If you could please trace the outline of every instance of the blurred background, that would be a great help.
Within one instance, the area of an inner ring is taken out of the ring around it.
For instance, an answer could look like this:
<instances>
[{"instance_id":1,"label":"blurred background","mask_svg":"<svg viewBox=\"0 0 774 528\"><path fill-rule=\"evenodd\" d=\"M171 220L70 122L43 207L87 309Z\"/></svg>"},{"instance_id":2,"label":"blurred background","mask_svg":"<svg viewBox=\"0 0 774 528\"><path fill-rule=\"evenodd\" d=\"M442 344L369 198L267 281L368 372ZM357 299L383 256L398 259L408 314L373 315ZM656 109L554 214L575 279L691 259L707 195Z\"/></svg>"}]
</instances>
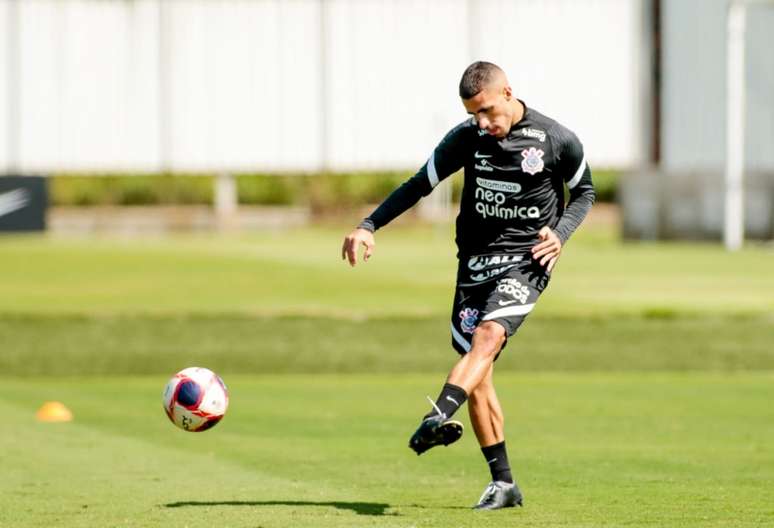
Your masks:
<instances>
[{"instance_id":1,"label":"blurred background","mask_svg":"<svg viewBox=\"0 0 774 528\"><path fill-rule=\"evenodd\" d=\"M467 117L456 93L460 74L473 59L491 60L506 69L517 96L576 131L584 144L597 187L598 203L565 250L560 272L522 336L525 353L504 356L500 368L537 370L721 369L774 368L774 279L771 242L774 228L774 6L768 1L683 0L407 1L301 0L4 0L0 5L0 231L0 367L11 375L158 374L200 363L222 372L418 371L447 369L447 322L455 265L452 227L462 182L461 174L446 180L433 194L378 235L380 246L374 261L352 271L338 259L342 236L423 162L445 132ZM576 330L541 341L540 334L558 322Z\"/></svg>"},{"instance_id":2,"label":"blurred background","mask_svg":"<svg viewBox=\"0 0 774 528\"><path fill-rule=\"evenodd\" d=\"M601 203L620 203L621 232L628 238L721 238L728 214L753 239L771 240L773 231L774 113L774 63L770 58L774 20L770 2L735 2L734 8L743 10L741 25L730 18L727 0L448 1L405 1L4 0L0 13L3 52L0 56L0 167L6 176L42 176L51 209L32 226L54 230L246 228L306 223L313 216L377 201L421 165L440 138L465 116L455 91L461 71L475 59L487 59L504 67L518 97L575 130L582 139L595 172ZM419 213L447 222L458 187L439 189ZM201 205L210 207L109 212L98 208L115 205ZM23 228L8 211L0 219L0 229ZM727 183L728 172L738 165L745 175ZM16 190L16 180L4 180L3 190ZM260 212L254 206L293 206Z\"/></svg>"},{"instance_id":3,"label":"blurred background","mask_svg":"<svg viewBox=\"0 0 774 528\"><path fill-rule=\"evenodd\" d=\"M774 271L774 2L761 0L0 0L0 400L4 409L0 526L114 526L122 519L147 518L149 525L200 525L204 504L228 526L349 525L346 517L317 515L334 505L342 516L363 514L351 501L360 499L400 516L369 519L424 526L423 499L404 495L435 475L430 503L456 503L458 490L483 473L471 434L468 448L445 453L459 471L449 476L441 458L423 460L422 470L405 460L403 440L455 359L447 329L456 265L452 230L463 177L450 177L420 204L377 234L378 248L369 264L351 269L339 259L343 236L423 163L446 132L467 117L456 92L460 74L475 59L503 66L518 98L578 133L592 169L599 201L569 243L541 303L498 361L498 384L508 417L508 435L520 434L519 464L531 480L538 526L578 526L580 510L587 526L630 524L634 511L660 525L698 526L709 517L720 526L759 526L772 522L770 490L774 487ZM221 426L202 436L177 434L159 409L160 393L169 375L192 364L214 369L232 389L232 408ZM69 429L46 429L32 417L44 400L63 401L76 416ZM185 468L193 456L206 456L216 487L192 494ZM461 512L437 510L438 525L466 526Z\"/></svg>"},{"instance_id":4,"label":"blurred background","mask_svg":"<svg viewBox=\"0 0 774 528\"><path fill-rule=\"evenodd\" d=\"M410 364L446 367L446 356L410 352L424 349L445 350L445 326L455 267L452 227L462 183L461 174L448 179L428 198L379 234L380 248L373 263L353 271L338 260L342 236L421 165L445 132L467 117L456 93L460 74L471 61L485 58L504 67L518 97L579 133L594 173L599 201L568 247L554 288L541 300L542 316L570 318L581 330L592 317L616 329L586 346L607 351L594 360L566 351L549 359L512 357L502 363L535 368L580 368L585 362L600 368L774 365L772 238L774 226L774 7L770 1L680 0L408 1L300 0L6 0L0 4L0 168L1 269L0 316L7 373L106 373L105 357L139 373L172 370L197 358L246 369L293 371L286 357L291 337L273 329L256 342L229 331L184 345L177 341L202 332L197 317L210 316L253 328L282 328L277 318L310 317L310 325L357 333L365 320L397 317L434 331L407 340L402 353L386 359L376 351L395 348L382 342L339 344L341 335L324 345L327 354L297 342L301 370L358 370L375 361L390 371ZM694 332L687 357L643 341L654 320L669 320L674 332ZM726 318L745 318L747 346L688 329L691 324L737 334L742 327ZM51 325L51 333L18 323L18 318ZM173 351L165 363L149 359L165 348ZM127 340L122 329L135 324L143 329ZM191 330L164 334L172 321ZM631 348L628 361L618 357L624 343ZM634 317L629 325L613 325L619 316ZM526 342L553 355L559 351L530 341Z\"/></svg>"}]
</instances>

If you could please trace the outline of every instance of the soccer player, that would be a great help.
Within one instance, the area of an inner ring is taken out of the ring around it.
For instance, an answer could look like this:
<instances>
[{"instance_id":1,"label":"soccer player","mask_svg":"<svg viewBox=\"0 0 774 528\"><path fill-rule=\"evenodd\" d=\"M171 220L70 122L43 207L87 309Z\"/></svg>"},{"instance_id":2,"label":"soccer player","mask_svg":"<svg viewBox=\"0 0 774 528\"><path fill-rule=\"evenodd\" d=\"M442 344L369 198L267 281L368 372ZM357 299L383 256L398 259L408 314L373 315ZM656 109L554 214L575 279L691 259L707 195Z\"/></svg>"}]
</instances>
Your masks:
<instances>
[{"instance_id":1,"label":"soccer player","mask_svg":"<svg viewBox=\"0 0 774 528\"><path fill-rule=\"evenodd\" d=\"M474 509L498 509L522 504L522 495L515 481L508 461L503 428L503 413L493 385L493 365L510 337L516 332L545 289L565 243L586 216L595 198L591 177L581 144L574 133L515 98L503 70L490 62L474 62L463 72L458 91L469 118L449 131L418 172L389 195L381 205L344 239L341 257L356 266L360 245L364 246L364 262L374 253L374 232L407 210L447 177L464 167L464 184L456 227L458 266L456 291L451 318L452 346L461 356L450 372L438 398L409 441L409 447L419 455L437 445L448 445L462 437L463 425L451 417L467 400L470 419L492 478ZM564 186L569 190L569 199L565 205Z\"/></svg>"}]
</instances>

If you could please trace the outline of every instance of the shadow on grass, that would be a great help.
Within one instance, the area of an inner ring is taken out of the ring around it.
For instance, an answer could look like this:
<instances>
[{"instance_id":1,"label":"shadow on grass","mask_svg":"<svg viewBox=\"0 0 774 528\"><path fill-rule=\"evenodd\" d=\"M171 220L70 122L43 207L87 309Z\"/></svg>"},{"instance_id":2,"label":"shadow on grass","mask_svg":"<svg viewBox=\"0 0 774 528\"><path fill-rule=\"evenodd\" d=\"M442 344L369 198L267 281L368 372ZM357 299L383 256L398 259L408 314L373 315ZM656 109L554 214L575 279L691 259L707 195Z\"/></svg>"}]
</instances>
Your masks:
<instances>
[{"instance_id":1,"label":"shadow on grass","mask_svg":"<svg viewBox=\"0 0 774 528\"><path fill-rule=\"evenodd\" d=\"M358 502L344 502L328 501L324 502L304 501L287 501L275 500L273 501L184 501L165 504L164 506L168 508L173 508L193 506L304 506L330 506L340 509L353 511L359 515L381 516L388 515L398 515L395 513L386 513L386 509L391 506L388 504L380 503Z\"/></svg>"}]
</instances>

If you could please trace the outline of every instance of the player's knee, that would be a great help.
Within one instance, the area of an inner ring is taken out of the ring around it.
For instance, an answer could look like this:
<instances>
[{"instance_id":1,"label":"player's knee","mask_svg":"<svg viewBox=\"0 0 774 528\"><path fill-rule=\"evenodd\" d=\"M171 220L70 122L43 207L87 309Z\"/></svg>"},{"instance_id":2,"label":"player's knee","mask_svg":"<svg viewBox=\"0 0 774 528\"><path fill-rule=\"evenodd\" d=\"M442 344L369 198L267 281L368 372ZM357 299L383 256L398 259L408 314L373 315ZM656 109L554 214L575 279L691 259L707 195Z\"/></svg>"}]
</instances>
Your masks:
<instances>
[{"instance_id":1,"label":"player's knee","mask_svg":"<svg viewBox=\"0 0 774 528\"><path fill-rule=\"evenodd\" d=\"M505 331L501 324L490 321L486 321L479 325L474 332L474 343L479 350L484 353L493 357L498 353L503 344L505 337Z\"/></svg>"}]
</instances>

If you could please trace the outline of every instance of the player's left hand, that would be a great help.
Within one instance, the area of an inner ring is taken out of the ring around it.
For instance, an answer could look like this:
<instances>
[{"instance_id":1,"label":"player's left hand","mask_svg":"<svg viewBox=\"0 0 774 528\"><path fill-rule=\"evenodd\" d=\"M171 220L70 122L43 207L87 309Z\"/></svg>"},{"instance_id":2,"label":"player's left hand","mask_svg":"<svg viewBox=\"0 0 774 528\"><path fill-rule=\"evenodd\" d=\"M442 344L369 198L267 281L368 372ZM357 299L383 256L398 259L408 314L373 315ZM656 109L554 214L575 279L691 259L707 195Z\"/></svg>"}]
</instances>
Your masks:
<instances>
[{"instance_id":1,"label":"player's left hand","mask_svg":"<svg viewBox=\"0 0 774 528\"><path fill-rule=\"evenodd\" d=\"M541 241L531 249L533 259L539 260L540 265L547 266L547 271L551 272L561 253L562 247L561 241L554 231L546 226L539 231L538 236Z\"/></svg>"}]
</instances>

